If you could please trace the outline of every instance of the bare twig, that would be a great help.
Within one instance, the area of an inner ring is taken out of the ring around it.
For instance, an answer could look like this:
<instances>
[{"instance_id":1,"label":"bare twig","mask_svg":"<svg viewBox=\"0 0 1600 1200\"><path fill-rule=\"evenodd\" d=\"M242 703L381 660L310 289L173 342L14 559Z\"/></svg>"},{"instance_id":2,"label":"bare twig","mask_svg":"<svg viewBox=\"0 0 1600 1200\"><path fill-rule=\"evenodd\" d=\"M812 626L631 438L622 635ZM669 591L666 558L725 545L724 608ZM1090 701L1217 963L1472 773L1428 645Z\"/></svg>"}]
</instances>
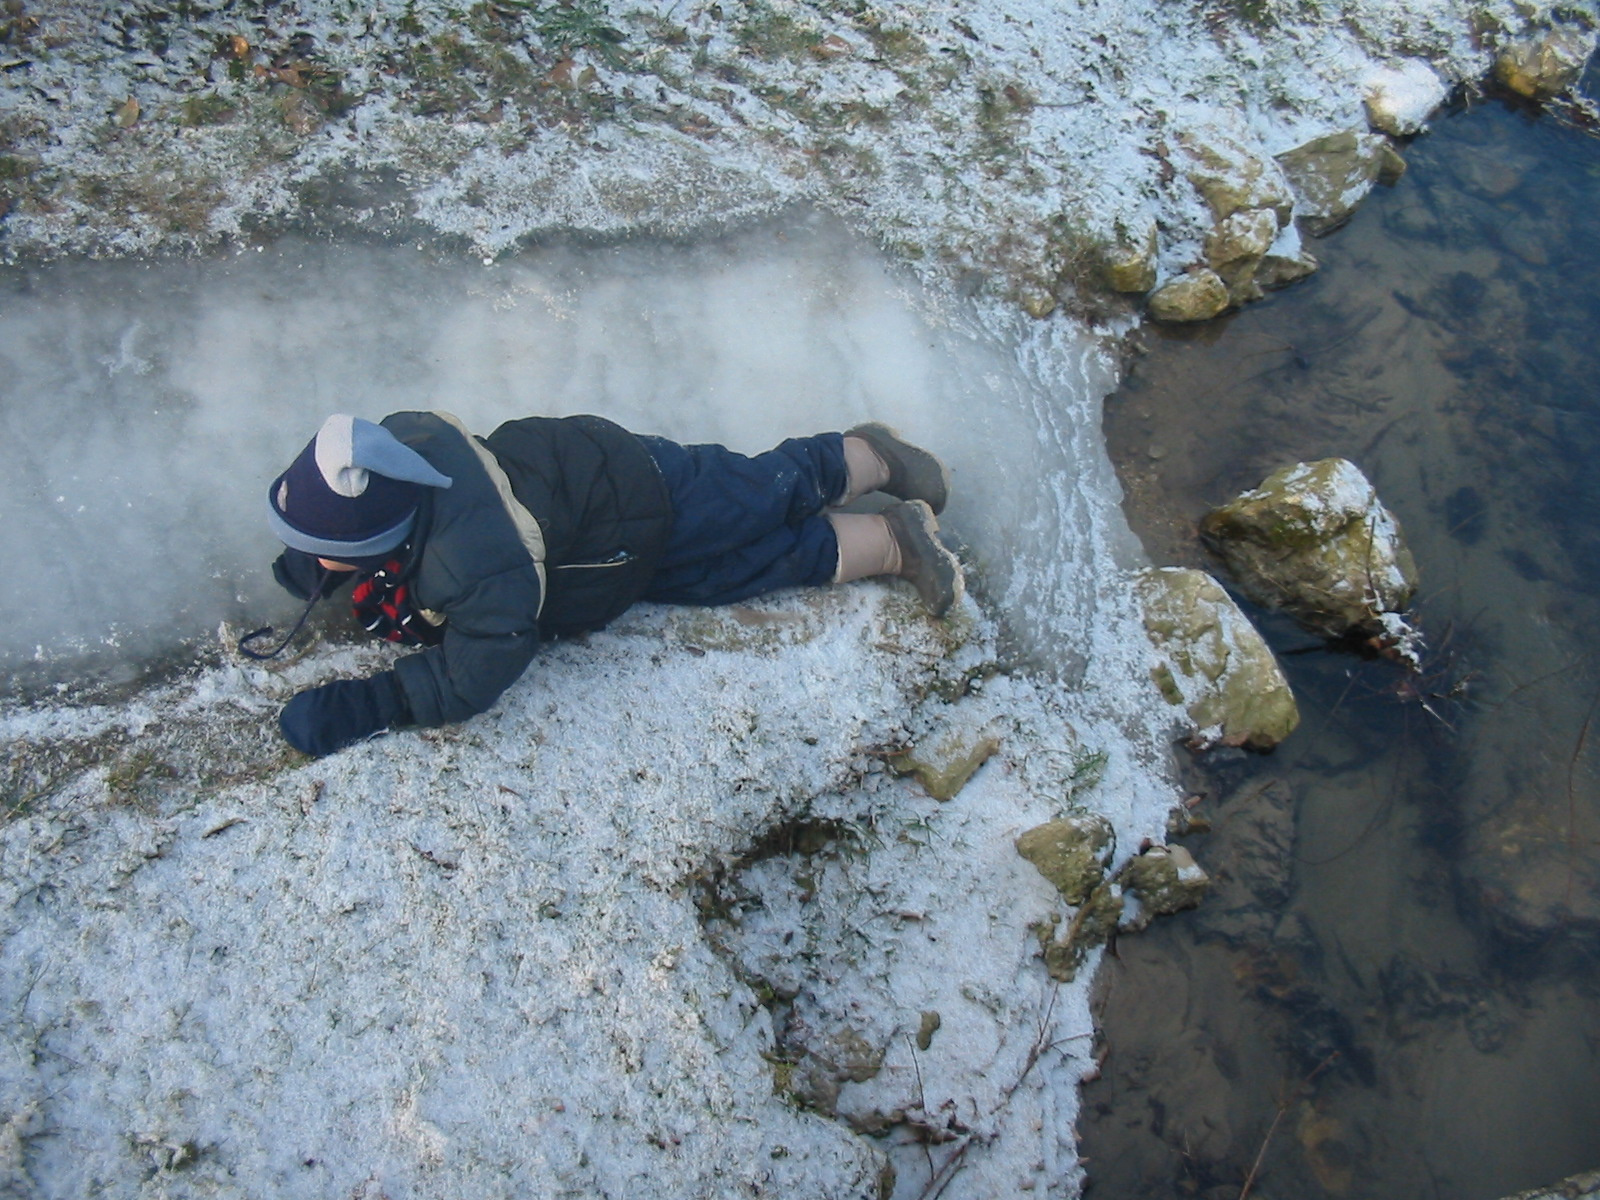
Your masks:
<instances>
[{"instance_id":1,"label":"bare twig","mask_svg":"<svg viewBox=\"0 0 1600 1200\"><path fill-rule=\"evenodd\" d=\"M1075 1035L1059 1039L1049 1039L1049 1023L1059 996L1060 983L1053 986L1047 1005L1041 1014L1035 1040L1017 1077L1002 1089L996 1102L987 1115L990 1121L1003 1111L1044 1053L1081 1035ZM958 1145L937 1171L933 1170L929 1151L930 1179L916 1200L938 1200L964 1163L968 1150L979 1137L978 1133L965 1133ZM921 1080L919 1069L918 1080L920 1090ZM913 1053L914 1066L917 1061Z\"/></svg>"},{"instance_id":2,"label":"bare twig","mask_svg":"<svg viewBox=\"0 0 1600 1200\"><path fill-rule=\"evenodd\" d=\"M1293 1103L1316 1078L1340 1056L1340 1051L1334 1051L1323 1060L1290 1092L1279 1100L1275 1115L1259 1148L1256 1157L1244 1182L1238 1200L1247 1200L1254 1185L1265 1156L1280 1123Z\"/></svg>"},{"instance_id":3,"label":"bare twig","mask_svg":"<svg viewBox=\"0 0 1600 1200\"><path fill-rule=\"evenodd\" d=\"M924 1116L927 1116L927 1104L923 1080L920 1069L920 1065L915 1045L910 1035L906 1034L906 1038L916 1076L919 1096L919 1107ZM930 1148L927 1142L923 1140L922 1144L930 1176L930 1184L936 1173Z\"/></svg>"},{"instance_id":4,"label":"bare twig","mask_svg":"<svg viewBox=\"0 0 1600 1200\"><path fill-rule=\"evenodd\" d=\"M976 1138L969 1134L964 1141L954 1150L938 1173L932 1177L923 1192L919 1194L918 1200L937 1200L941 1196L964 1162L966 1153Z\"/></svg>"}]
</instances>

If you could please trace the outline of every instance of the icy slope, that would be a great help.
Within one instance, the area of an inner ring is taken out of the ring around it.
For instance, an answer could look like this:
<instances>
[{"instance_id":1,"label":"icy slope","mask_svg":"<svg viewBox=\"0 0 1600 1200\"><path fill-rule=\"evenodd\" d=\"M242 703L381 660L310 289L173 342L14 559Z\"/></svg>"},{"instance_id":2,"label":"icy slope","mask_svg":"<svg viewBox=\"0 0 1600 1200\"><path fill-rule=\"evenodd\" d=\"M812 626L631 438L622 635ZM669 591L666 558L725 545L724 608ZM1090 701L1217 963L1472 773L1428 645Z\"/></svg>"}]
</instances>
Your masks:
<instances>
[{"instance_id":1,"label":"icy slope","mask_svg":"<svg viewBox=\"0 0 1600 1200\"><path fill-rule=\"evenodd\" d=\"M925 620L904 591L865 586L724 612L642 609L586 643L554 647L494 714L450 731L392 736L318 763L300 764L272 738L270 716L295 686L367 666L379 652L325 647L278 672L224 666L149 692L122 708L12 713L2 736L28 751L36 772L0 838L4 899L6 1160L13 1190L29 1195L874 1196L886 1168L882 1147L793 1102L779 1073L772 1016L700 928L709 882L787 820L832 822L837 872L806 902L860 927L795 964L834 1037L848 1030L877 1055L876 1107L923 1110L968 1146L958 1196L1071 1186L1073 1083L1091 1064L1082 988L1057 992L1038 967L1030 924L1048 916L1053 894L1009 844L1070 794L1076 736L1062 713L1025 682L1000 676L961 700L965 679L994 671L992 635L962 613L949 630ZM1001 735L1002 751L957 801L942 805L884 770L886 754L951 715ZM1116 755L1103 791L1126 824L1148 821L1163 797L1138 781L1149 769ZM914 1195L924 1153L913 1142L888 1151ZM943 1013L942 1031L919 1055L909 1041L926 1010Z\"/></svg>"}]
</instances>

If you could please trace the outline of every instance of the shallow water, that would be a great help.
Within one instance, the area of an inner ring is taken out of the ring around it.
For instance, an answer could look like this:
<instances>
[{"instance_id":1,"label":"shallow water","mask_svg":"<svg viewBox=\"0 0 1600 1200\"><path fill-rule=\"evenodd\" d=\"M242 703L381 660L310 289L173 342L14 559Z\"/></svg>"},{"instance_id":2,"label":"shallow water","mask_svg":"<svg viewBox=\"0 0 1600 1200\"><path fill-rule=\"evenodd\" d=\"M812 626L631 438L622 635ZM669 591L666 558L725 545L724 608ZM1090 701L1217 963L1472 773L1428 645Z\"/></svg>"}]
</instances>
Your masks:
<instances>
[{"instance_id":1,"label":"shallow water","mask_svg":"<svg viewBox=\"0 0 1600 1200\"><path fill-rule=\"evenodd\" d=\"M1210 566L1192 531L1200 515L1289 462L1341 454L1362 466L1401 521L1423 574L1418 610L1431 647L1420 677L1327 651L1280 619L1261 620L1301 699L1302 727L1272 756L1215 755L1191 774L1213 832L1184 839L1219 876L1221 899L1122 944L1100 979L1107 1060L1085 1098L1083 1144L1093 1197L1156 1194L1287 1196L1490 1200L1600 1164L1600 970L1596 969L1600 672L1591 631L1600 612L1600 401L1594 383L1600 352L1600 140L1497 103L1450 115L1407 151L1412 168L1395 189L1374 195L1346 228L1312 246L1324 268L1307 283L1203 329L1149 333L1124 387L1107 403L1106 426L1132 523L1156 561ZM1239 858L1240 839L1270 828L1265 857ZM1259 886L1241 907L1238 886L1252 878Z\"/></svg>"}]
</instances>

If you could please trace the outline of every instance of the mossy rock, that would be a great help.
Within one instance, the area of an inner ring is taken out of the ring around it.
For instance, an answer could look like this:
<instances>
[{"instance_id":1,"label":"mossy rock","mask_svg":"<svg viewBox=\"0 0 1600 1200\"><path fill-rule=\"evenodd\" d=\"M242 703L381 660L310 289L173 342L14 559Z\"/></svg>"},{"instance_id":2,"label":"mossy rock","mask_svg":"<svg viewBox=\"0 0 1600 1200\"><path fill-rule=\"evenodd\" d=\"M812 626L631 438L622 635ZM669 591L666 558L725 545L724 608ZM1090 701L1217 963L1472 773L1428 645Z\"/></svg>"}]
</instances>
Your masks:
<instances>
[{"instance_id":1,"label":"mossy rock","mask_svg":"<svg viewBox=\"0 0 1600 1200\"><path fill-rule=\"evenodd\" d=\"M1155 846L1127 862L1116 878L1125 892L1138 902L1133 914L1124 923L1124 927L1133 930L1143 930L1152 919L1196 907L1210 888L1210 877L1201 869L1187 850L1179 846Z\"/></svg>"},{"instance_id":2,"label":"mossy rock","mask_svg":"<svg viewBox=\"0 0 1600 1200\"><path fill-rule=\"evenodd\" d=\"M1151 674L1166 702L1185 710L1197 745L1221 743L1268 751L1295 730L1300 716L1293 693L1274 655L1253 625L1217 582L1204 572L1183 568L1166 568L1143 572L1137 584L1147 633L1161 660Z\"/></svg>"},{"instance_id":3,"label":"mossy rock","mask_svg":"<svg viewBox=\"0 0 1600 1200\"><path fill-rule=\"evenodd\" d=\"M1069 905L1080 906L1103 880L1115 847L1115 833L1108 820L1097 814L1086 814L1051 821L1027 830L1015 842L1018 853L1036 867L1042 876L1054 886Z\"/></svg>"},{"instance_id":4,"label":"mossy rock","mask_svg":"<svg viewBox=\"0 0 1600 1200\"><path fill-rule=\"evenodd\" d=\"M1254 602L1287 611L1311 631L1334 639L1354 634L1389 637L1394 625L1383 614L1404 612L1419 585L1416 567L1397 519L1381 504L1371 484L1356 466L1344 459L1332 458L1310 463L1300 463L1273 473L1257 488L1206 515L1201 524L1201 536L1221 556L1242 591Z\"/></svg>"},{"instance_id":5,"label":"mossy rock","mask_svg":"<svg viewBox=\"0 0 1600 1200\"><path fill-rule=\"evenodd\" d=\"M1174 278L1155 291L1149 298L1148 311L1154 319L1165 322L1186 323L1211 319L1226 310L1232 302L1229 287L1216 271L1204 269Z\"/></svg>"},{"instance_id":6,"label":"mossy rock","mask_svg":"<svg viewBox=\"0 0 1600 1200\"><path fill-rule=\"evenodd\" d=\"M1495 79L1519 95L1536 100L1550 99L1571 89L1577 82L1595 48L1596 36L1595 31L1571 25L1561 25L1507 47L1497 57L1494 69Z\"/></svg>"}]
</instances>

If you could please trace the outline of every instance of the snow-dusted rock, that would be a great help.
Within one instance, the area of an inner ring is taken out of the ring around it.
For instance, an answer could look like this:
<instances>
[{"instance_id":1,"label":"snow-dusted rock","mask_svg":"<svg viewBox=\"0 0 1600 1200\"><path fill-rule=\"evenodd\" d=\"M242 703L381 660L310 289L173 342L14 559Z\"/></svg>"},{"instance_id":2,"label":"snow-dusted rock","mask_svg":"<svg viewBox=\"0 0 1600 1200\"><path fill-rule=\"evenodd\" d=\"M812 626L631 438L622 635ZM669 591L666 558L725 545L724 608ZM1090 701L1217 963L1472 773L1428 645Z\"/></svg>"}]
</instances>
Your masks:
<instances>
[{"instance_id":1,"label":"snow-dusted rock","mask_svg":"<svg viewBox=\"0 0 1600 1200\"><path fill-rule=\"evenodd\" d=\"M1081 905L1103 880L1115 848L1115 833L1109 822L1096 814L1081 814L1054 820L1027 830L1016 841L1017 852L1029 861L1057 889L1068 904Z\"/></svg>"},{"instance_id":2,"label":"snow-dusted rock","mask_svg":"<svg viewBox=\"0 0 1600 1200\"><path fill-rule=\"evenodd\" d=\"M953 706L932 729L912 746L890 761L896 772L915 777L930 796L941 801L952 801L983 764L999 750L1001 744L992 722L984 720L987 713L975 720L959 706Z\"/></svg>"},{"instance_id":3,"label":"snow-dusted rock","mask_svg":"<svg viewBox=\"0 0 1600 1200\"><path fill-rule=\"evenodd\" d=\"M1269 749L1293 731L1300 719L1294 697L1270 649L1227 593L1209 575L1194 569L1166 568L1144 572L1139 583L1147 630L1159 661L1151 672L1165 700L1184 711L1194 742L1199 745L1224 744Z\"/></svg>"},{"instance_id":4,"label":"snow-dusted rock","mask_svg":"<svg viewBox=\"0 0 1600 1200\"><path fill-rule=\"evenodd\" d=\"M1061 983L1072 982L1092 950L1105 943L1119 927L1125 913L1126 899L1119 883L1108 879L1091 892L1068 920L1063 921L1060 914L1053 914L1050 920L1035 927L1041 950L1040 956L1049 977Z\"/></svg>"},{"instance_id":5,"label":"snow-dusted rock","mask_svg":"<svg viewBox=\"0 0 1600 1200\"><path fill-rule=\"evenodd\" d=\"M1259 153L1239 138L1215 129L1182 137L1180 142L1187 156L1185 175L1200 195L1216 221L1221 221L1241 210L1266 208L1277 211L1281 224L1289 219L1292 201L1290 184L1278 162Z\"/></svg>"},{"instance_id":6,"label":"snow-dusted rock","mask_svg":"<svg viewBox=\"0 0 1600 1200\"><path fill-rule=\"evenodd\" d=\"M1343 224L1381 176L1393 171L1393 161L1386 153L1387 139L1379 134L1347 130L1316 139L1278 156L1278 160L1293 186L1297 200L1296 211L1313 234L1322 235Z\"/></svg>"},{"instance_id":7,"label":"snow-dusted rock","mask_svg":"<svg viewBox=\"0 0 1600 1200\"><path fill-rule=\"evenodd\" d=\"M1270 252L1263 257L1254 274L1254 282L1265 291L1281 288L1303 279L1316 271L1319 265L1316 258L1301 248L1287 253Z\"/></svg>"},{"instance_id":8,"label":"snow-dusted rock","mask_svg":"<svg viewBox=\"0 0 1600 1200\"><path fill-rule=\"evenodd\" d=\"M1265 291L1281 288L1301 279L1316 271L1319 265L1316 259L1304 249L1302 234L1297 226L1292 222L1279 230L1277 237L1257 264L1254 273L1254 283Z\"/></svg>"},{"instance_id":9,"label":"snow-dusted rock","mask_svg":"<svg viewBox=\"0 0 1600 1200\"><path fill-rule=\"evenodd\" d=\"M1334 638L1355 634L1378 639L1404 654L1413 633L1402 617L1418 584L1416 567L1396 518L1383 506L1370 482L1354 464L1337 457L1310 463L1299 463L1273 473L1257 488L1206 515L1201 524L1202 537L1221 556L1243 592L1255 602L1287 611L1312 632Z\"/></svg>"},{"instance_id":10,"label":"snow-dusted rock","mask_svg":"<svg viewBox=\"0 0 1600 1200\"><path fill-rule=\"evenodd\" d=\"M1269 209L1245 209L1236 212L1218 222L1206 239L1204 247L1207 262L1228 287L1231 302L1238 303L1260 298L1262 291L1254 276L1265 255L1278 239L1281 228L1276 212Z\"/></svg>"},{"instance_id":11,"label":"snow-dusted rock","mask_svg":"<svg viewBox=\"0 0 1600 1200\"><path fill-rule=\"evenodd\" d=\"M1207 239L1205 246L1206 257L1213 268L1220 272L1226 267L1246 259L1259 259L1275 242L1279 233L1279 223L1273 210L1240 210L1219 222Z\"/></svg>"},{"instance_id":12,"label":"snow-dusted rock","mask_svg":"<svg viewBox=\"0 0 1600 1200\"><path fill-rule=\"evenodd\" d=\"M1144 930L1155 917L1173 914L1199 905L1210 886L1210 878L1184 847L1174 846L1152 846L1128 861L1118 875L1125 897L1132 902L1122 918L1121 927L1133 931Z\"/></svg>"},{"instance_id":13,"label":"snow-dusted rock","mask_svg":"<svg viewBox=\"0 0 1600 1200\"><path fill-rule=\"evenodd\" d=\"M1519 95L1538 100L1549 99L1570 89L1577 81L1595 49L1597 35L1595 29L1563 24L1511 44L1498 55L1494 69L1496 79Z\"/></svg>"},{"instance_id":14,"label":"snow-dusted rock","mask_svg":"<svg viewBox=\"0 0 1600 1200\"><path fill-rule=\"evenodd\" d=\"M1143 931L1153 919L1197 906L1211 882L1187 850L1178 846L1154 846L1128 860L1113 879L1103 877L1114 845L1107 829L1097 828L1093 822L1070 818L1035 827L1018 839L1017 850L1054 884L1072 909L1070 918L1057 913L1035 927L1047 973L1059 982L1071 982L1091 950L1106 941L1116 930Z\"/></svg>"},{"instance_id":15,"label":"snow-dusted rock","mask_svg":"<svg viewBox=\"0 0 1600 1200\"><path fill-rule=\"evenodd\" d=\"M1410 136L1422 131L1427 120L1449 95L1448 85L1426 61L1407 59L1395 65L1385 65L1370 72L1364 82L1363 99L1369 122L1374 129L1393 136Z\"/></svg>"}]
</instances>

